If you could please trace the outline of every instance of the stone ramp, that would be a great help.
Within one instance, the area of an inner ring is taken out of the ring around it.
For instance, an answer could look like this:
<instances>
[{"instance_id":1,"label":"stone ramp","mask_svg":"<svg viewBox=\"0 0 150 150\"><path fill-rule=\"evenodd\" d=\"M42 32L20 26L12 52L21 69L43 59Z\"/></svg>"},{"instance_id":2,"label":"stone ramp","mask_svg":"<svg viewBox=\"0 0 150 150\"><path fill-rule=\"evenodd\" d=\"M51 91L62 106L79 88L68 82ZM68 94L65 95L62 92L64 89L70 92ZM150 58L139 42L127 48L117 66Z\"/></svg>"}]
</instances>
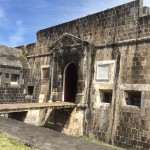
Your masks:
<instances>
[{"instance_id":1,"label":"stone ramp","mask_svg":"<svg viewBox=\"0 0 150 150\"><path fill-rule=\"evenodd\" d=\"M114 150L117 148L113 148L102 145L97 144L72 136L66 135L50 129L41 127L37 127L32 125L21 122L8 118L0 117L0 132L7 136L7 137L18 140L25 144L32 146L34 150Z\"/></svg>"}]
</instances>

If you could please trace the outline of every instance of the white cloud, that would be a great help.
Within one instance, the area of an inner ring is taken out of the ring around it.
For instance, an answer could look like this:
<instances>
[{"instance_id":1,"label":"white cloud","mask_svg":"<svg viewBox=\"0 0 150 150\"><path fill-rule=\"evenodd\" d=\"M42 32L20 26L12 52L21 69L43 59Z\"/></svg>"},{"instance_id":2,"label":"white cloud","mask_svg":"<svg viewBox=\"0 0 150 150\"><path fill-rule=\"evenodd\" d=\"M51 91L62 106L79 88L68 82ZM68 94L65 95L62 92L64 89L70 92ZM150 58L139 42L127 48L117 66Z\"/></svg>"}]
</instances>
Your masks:
<instances>
[{"instance_id":1,"label":"white cloud","mask_svg":"<svg viewBox=\"0 0 150 150\"><path fill-rule=\"evenodd\" d=\"M38 0L38 3L37 0L31 0L33 1L29 3L28 1L28 3L26 2L24 3L24 7L26 7L26 8L34 10L35 9L40 9L47 8L49 6L49 2L48 2L45 0Z\"/></svg>"},{"instance_id":2,"label":"white cloud","mask_svg":"<svg viewBox=\"0 0 150 150\"><path fill-rule=\"evenodd\" d=\"M16 25L16 30L9 38L9 43L13 46L15 46L23 42L24 41L25 27L24 29L23 24L21 20L17 20L16 23L17 27Z\"/></svg>"},{"instance_id":3,"label":"white cloud","mask_svg":"<svg viewBox=\"0 0 150 150\"><path fill-rule=\"evenodd\" d=\"M0 38L0 43L1 43L12 46L16 46L21 44L25 42L25 35L32 33L33 36L35 36L35 32L40 29L49 27L49 26L61 23L85 16L91 14L98 12L123 4L130 2L135 0L80 0L79 4L75 1L71 0L69 3L68 0L56 0L54 5L52 1L48 0L38 0L34 0L30 3L29 4L30 0L24 1L26 2L21 2L18 0L13 0L15 1L9 0L0 0L0 26L1 30L0 31L6 31L5 33L1 32L0 36L4 36ZM144 0L144 6L149 6L150 8L150 0ZM17 14L17 13L21 14L23 19L23 23L21 20L17 20L14 24L15 19L17 18L21 18L21 16ZM26 36L26 39L30 39L32 37L30 34L30 38ZM19 12L18 11L18 10L24 10ZM7 30L2 30L5 28ZM25 30L25 28L27 29L29 30Z\"/></svg>"},{"instance_id":4,"label":"white cloud","mask_svg":"<svg viewBox=\"0 0 150 150\"><path fill-rule=\"evenodd\" d=\"M150 0L144 0L144 6L146 6L150 7Z\"/></svg>"},{"instance_id":5,"label":"white cloud","mask_svg":"<svg viewBox=\"0 0 150 150\"><path fill-rule=\"evenodd\" d=\"M4 12L2 8L0 8L0 18L1 18L5 17Z\"/></svg>"},{"instance_id":6,"label":"white cloud","mask_svg":"<svg viewBox=\"0 0 150 150\"><path fill-rule=\"evenodd\" d=\"M3 5L1 6L0 7L0 32L1 30L0 39L0 44L12 46L16 46L21 44L24 43L25 30L25 26L24 26L22 21L18 19L18 20L11 17L9 17L13 14L10 14L10 12L8 8L4 5ZM2 2L5 2L3 0L2 0ZM6 3L4 3L2 3L4 4ZM1 0L0 1L1 2Z\"/></svg>"},{"instance_id":7,"label":"white cloud","mask_svg":"<svg viewBox=\"0 0 150 150\"><path fill-rule=\"evenodd\" d=\"M100 1L96 0L82 0L83 2L83 6L81 8L81 13L86 14L86 15L98 12L111 8L127 3L133 1L131 0L106 0L102 1L98 0Z\"/></svg>"},{"instance_id":8,"label":"white cloud","mask_svg":"<svg viewBox=\"0 0 150 150\"><path fill-rule=\"evenodd\" d=\"M6 24L7 19L4 9L3 10L0 6L0 27L5 27L5 22Z\"/></svg>"},{"instance_id":9,"label":"white cloud","mask_svg":"<svg viewBox=\"0 0 150 150\"><path fill-rule=\"evenodd\" d=\"M75 17L73 18L80 17L91 14L95 13L111 8L128 3L133 1L135 0L103 0L105 1L97 0L81 0L82 4L82 5L77 8L77 12L73 15ZM143 0L144 4L142 5L150 7L150 0ZM75 9L72 10L75 11Z\"/></svg>"},{"instance_id":10,"label":"white cloud","mask_svg":"<svg viewBox=\"0 0 150 150\"><path fill-rule=\"evenodd\" d=\"M24 42L25 29L21 20L17 20L16 22L16 26L14 32L13 32L9 35L7 39L5 38L4 40L4 37L0 37L0 44L8 45L11 46L15 46L19 45L19 44Z\"/></svg>"}]
</instances>

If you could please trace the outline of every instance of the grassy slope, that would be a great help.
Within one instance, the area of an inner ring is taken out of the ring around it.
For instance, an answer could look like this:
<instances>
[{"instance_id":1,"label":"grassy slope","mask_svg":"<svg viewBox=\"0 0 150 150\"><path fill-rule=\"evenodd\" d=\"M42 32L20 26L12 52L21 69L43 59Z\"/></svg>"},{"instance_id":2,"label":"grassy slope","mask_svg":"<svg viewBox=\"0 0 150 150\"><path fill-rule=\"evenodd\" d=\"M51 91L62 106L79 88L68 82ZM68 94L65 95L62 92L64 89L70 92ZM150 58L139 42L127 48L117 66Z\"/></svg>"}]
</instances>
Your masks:
<instances>
[{"instance_id":1,"label":"grassy slope","mask_svg":"<svg viewBox=\"0 0 150 150\"><path fill-rule=\"evenodd\" d=\"M121 148L111 145L107 143L101 142L103 141L98 141L91 138L85 137L84 136L82 137L81 138L91 142L105 146L112 148L115 148L117 150L123 150L125 149Z\"/></svg>"},{"instance_id":2,"label":"grassy slope","mask_svg":"<svg viewBox=\"0 0 150 150\"><path fill-rule=\"evenodd\" d=\"M4 136L5 135L0 134L0 150L30 150L32 149L14 140L9 139Z\"/></svg>"}]
</instances>

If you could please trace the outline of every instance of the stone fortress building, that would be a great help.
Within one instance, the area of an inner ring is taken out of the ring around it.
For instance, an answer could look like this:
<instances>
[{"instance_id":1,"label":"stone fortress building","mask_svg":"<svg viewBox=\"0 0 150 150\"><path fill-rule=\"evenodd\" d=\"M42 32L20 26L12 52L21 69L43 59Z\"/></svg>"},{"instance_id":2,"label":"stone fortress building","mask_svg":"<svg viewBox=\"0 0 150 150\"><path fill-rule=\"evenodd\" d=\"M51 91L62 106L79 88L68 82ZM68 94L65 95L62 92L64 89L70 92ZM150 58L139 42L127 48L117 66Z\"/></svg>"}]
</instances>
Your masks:
<instances>
[{"instance_id":1,"label":"stone fortress building","mask_svg":"<svg viewBox=\"0 0 150 150\"><path fill-rule=\"evenodd\" d=\"M44 125L59 131L74 135L83 135L97 140L101 140L114 145L128 149L150 149L150 60L150 9L147 7L143 7L143 0L136 0L129 3L119 6L59 25L38 31L36 43L21 46L16 48L22 49L19 59L20 63L15 63L16 59L14 57L14 62L6 61L6 65L0 60L0 94L0 103L11 103L34 102L40 102L38 103L61 101L77 103L78 107L74 109L68 109L37 111L28 111L24 121L35 124ZM26 61L21 55L26 56L28 54ZM3 53L4 47L0 47ZM6 54L9 60L9 53ZM14 93L12 97L11 93Z\"/></svg>"}]
</instances>

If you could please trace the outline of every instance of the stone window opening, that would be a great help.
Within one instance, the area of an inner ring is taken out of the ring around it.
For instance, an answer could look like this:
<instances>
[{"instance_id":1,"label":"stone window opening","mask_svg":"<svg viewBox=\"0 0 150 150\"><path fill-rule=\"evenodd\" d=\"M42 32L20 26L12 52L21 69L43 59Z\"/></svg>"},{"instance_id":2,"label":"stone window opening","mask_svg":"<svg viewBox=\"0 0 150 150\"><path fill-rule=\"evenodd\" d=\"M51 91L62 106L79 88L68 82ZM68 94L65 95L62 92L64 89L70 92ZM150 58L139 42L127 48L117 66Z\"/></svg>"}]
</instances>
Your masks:
<instances>
[{"instance_id":1,"label":"stone window opening","mask_svg":"<svg viewBox=\"0 0 150 150\"><path fill-rule=\"evenodd\" d=\"M101 102L104 103L110 103L111 105L112 99L112 90L100 90L100 94Z\"/></svg>"},{"instance_id":2,"label":"stone window opening","mask_svg":"<svg viewBox=\"0 0 150 150\"><path fill-rule=\"evenodd\" d=\"M46 67L42 67L41 70L41 78L44 79L49 79L50 73L50 67L48 66Z\"/></svg>"},{"instance_id":3,"label":"stone window opening","mask_svg":"<svg viewBox=\"0 0 150 150\"><path fill-rule=\"evenodd\" d=\"M14 85L18 85L19 83L19 76L20 78L19 74L11 74L11 84Z\"/></svg>"},{"instance_id":4,"label":"stone window opening","mask_svg":"<svg viewBox=\"0 0 150 150\"><path fill-rule=\"evenodd\" d=\"M9 78L9 73L6 73L5 76L5 78Z\"/></svg>"},{"instance_id":5,"label":"stone window opening","mask_svg":"<svg viewBox=\"0 0 150 150\"><path fill-rule=\"evenodd\" d=\"M27 94L30 96L32 96L34 91L34 86L28 86L27 89Z\"/></svg>"},{"instance_id":6,"label":"stone window opening","mask_svg":"<svg viewBox=\"0 0 150 150\"><path fill-rule=\"evenodd\" d=\"M139 108L141 105L141 91L125 91L125 95L126 105L138 106Z\"/></svg>"}]
</instances>

